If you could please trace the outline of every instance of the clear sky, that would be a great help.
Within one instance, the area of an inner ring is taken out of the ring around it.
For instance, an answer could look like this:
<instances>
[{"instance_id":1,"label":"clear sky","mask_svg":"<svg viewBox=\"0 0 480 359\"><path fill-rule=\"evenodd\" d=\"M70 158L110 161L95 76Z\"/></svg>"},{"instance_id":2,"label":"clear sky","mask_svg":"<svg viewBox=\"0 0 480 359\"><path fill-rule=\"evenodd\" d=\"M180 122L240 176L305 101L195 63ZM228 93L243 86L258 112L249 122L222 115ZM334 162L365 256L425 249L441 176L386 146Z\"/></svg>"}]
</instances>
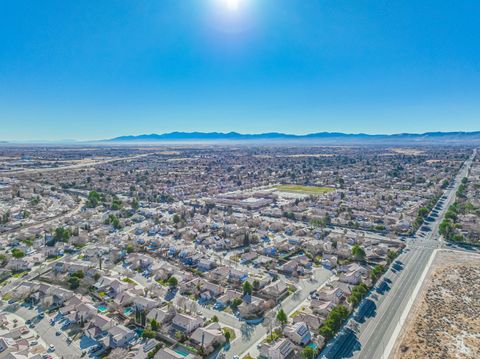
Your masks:
<instances>
[{"instance_id":1,"label":"clear sky","mask_svg":"<svg viewBox=\"0 0 480 359\"><path fill-rule=\"evenodd\" d=\"M103 139L121 135L178 131L236 131L246 133L273 131L299 133L328 131L384 133L462 130L480 130L480 0L148 0L57 0L0 0L0 140Z\"/></svg>"}]
</instances>

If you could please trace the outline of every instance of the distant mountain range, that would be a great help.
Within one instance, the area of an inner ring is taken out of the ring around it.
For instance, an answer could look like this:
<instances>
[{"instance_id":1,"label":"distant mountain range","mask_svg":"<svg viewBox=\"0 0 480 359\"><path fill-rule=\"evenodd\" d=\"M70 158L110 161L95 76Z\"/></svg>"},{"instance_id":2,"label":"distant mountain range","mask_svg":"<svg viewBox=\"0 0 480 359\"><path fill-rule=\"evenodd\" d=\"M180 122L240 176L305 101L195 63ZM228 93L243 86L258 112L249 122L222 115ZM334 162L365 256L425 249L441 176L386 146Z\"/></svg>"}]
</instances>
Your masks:
<instances>
[{"instance_id":1,"label":"distant mountain range","mask_svg":"<svg viewBox=\"0 0 480 359\"><path fill-rule=\"evenodd\" d=\"M351 134L335 132L323 132L300 135L288 134L275 132L254 134L243 134L235 132L222 133L220 132L173 132L161 134L147 134L135 136L124 136L102 141L100 142L117 143L141 143L164 142L277 142L289 142L342 143L375 143L379 144L388 143L453 143L457 144L466 143L480 143L480 131L474 132L429 132L420 134L408 133L393 134L389 135L381 134Z\"/></svg>"}]
</instances>

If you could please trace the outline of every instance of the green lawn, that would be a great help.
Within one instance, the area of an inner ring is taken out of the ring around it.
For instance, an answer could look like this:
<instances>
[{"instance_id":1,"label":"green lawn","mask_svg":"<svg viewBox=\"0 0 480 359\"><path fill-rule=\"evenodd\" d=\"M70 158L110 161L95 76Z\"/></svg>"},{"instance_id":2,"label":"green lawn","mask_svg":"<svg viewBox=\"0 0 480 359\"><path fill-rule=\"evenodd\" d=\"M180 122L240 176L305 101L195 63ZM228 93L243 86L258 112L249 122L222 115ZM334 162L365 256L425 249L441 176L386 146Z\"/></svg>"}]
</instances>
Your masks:
<instances>
[{"instance_id":1,"label":"green lawn","mask_svg":"<svg viewBox=\"0 0 480 359\"><path fill-rule=\"evenodd\" d=\"M278 339L282 337L283 335L280 329L277 329L275 330L269 334L267 336L265 340L267 343L271 343L276 341Z\"/></svg>"},{"instance_id":2,"label":"green lawn","mask_svg":"<svg viewBox=\"0 0 480 359\"><path fill-rule=\"evenodd\" d=\"M12 275L13 278L21 278L25 276L30 271L21 271L23 272L18 272Z\"/></svg>"},{"instance_id":3,"label":"green lawn","mask_svg":"<svg viewBox=\"0 0 480 359\"><path fill-rule=\"evenodd\" d=\"M224 332L229 332L230 334L230 342L234 341L236 339L236 335L234 330L228 327L223 327L223 332L226 333Z\"/></svg>"},{"instance_id":4,"label":"green lawn","mask_svg":"<svg viewBox=\"0 0 480 359\"><path fill-rule=\"evenodd\" d=\"M317 195L322 194L334 191L335 190L334 188L326 187L309 186L293 185L279 185L274 187L279 191L286 192L300 193L302 194Z\"/></svg>"},{"instance_id":5,"label":"green lawn","mask_svg":"<svg viewBox=\"0 0 480 359\"><path fill-rule=\"evenodd\" d=\"M134 285L138 285L139 284L135 281L127 277L126 277L121 280L124 282L129 283Z\"/></svg>"},{"instance_id":6,"label":"green lawn","mask_svg":"<svg viewBox=\"0 0 480 359\"><path fill-rule=\"evenodd\" d=\"M300 308L299 310L297 310L290 315L290 319L291 317L292 319L296 317L297 316L302 313L305 308L306 307L304 307Z\"/></svg>"}]
</instances>

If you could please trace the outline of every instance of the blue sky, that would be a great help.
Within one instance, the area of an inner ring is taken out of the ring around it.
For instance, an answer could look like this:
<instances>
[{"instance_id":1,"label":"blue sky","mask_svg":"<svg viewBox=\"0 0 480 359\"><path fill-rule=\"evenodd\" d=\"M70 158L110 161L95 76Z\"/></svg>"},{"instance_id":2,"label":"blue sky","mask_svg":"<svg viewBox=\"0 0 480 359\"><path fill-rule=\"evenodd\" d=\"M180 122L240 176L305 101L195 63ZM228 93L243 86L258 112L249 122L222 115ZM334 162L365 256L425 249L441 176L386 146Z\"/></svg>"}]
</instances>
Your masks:
<instances>
[{"instance_id":1,"label":"blue sky","mask_svg":"<svg viewBox=\"0 0 480 359\"><path fill-rule=\"evenodd\" d=\"M274 131L301 133L328 131L383 133L465 130L480 130L480 2L476 0L449 1L411 0L394 1L376 0L187 0L114 1L66 0L50 1L0 0L0 140L101 139L120 135L177 131L237 131L247 133Z\"/></svg>"}]
</instances>

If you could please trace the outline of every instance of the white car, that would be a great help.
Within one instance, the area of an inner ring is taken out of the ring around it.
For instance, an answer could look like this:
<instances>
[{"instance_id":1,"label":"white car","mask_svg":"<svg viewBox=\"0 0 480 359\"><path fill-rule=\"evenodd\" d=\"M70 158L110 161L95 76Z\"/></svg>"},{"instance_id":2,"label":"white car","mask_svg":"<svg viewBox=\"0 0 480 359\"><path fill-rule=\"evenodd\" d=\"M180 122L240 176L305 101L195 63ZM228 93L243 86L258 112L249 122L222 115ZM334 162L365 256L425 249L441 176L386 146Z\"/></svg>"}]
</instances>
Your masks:
<instances>
[{"instance_id":1,"label":"white car","mask_svg":"<svg viewBox=\"0 0 480 359\"><path fill-rule=\"evenodd\" d=\"M48 349L50 352L54 352L55 350L55 346L52 344L50 344L48 348Z\"/></svg>"}]
</instances>

